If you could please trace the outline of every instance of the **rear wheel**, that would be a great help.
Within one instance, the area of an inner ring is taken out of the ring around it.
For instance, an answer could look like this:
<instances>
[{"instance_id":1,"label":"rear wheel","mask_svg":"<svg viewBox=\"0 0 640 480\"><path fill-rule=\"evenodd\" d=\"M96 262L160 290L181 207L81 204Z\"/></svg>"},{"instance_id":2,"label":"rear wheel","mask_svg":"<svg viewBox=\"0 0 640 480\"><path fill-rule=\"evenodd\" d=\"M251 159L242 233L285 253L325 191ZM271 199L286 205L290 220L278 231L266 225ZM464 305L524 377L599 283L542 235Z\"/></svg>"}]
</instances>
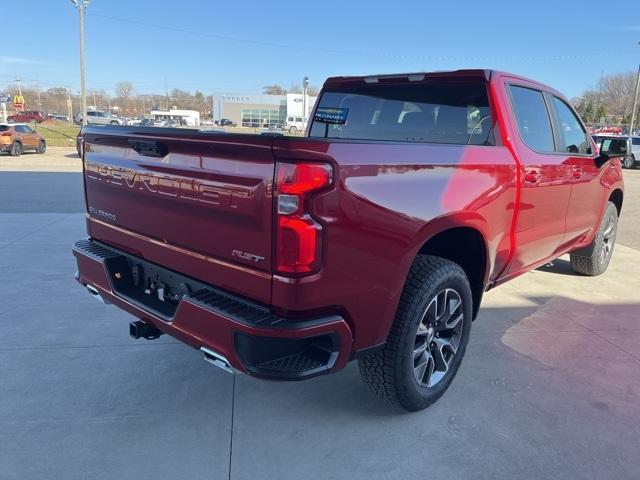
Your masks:
<instances>
[{"instance_id":1,"label":"rear wheel","mask_svg":"<svg viewBox=\"0 0 640 480\"><path fill-rule=\"evenodd\" d=\"M630 169L634 168L635 162L633 156L626 156L628 157L624 157L622 161L622 166L625 168Z\"/></svg>"},{"instance_id":2,"label":"rear wheel","mask_svg":"<svg viewBox=\"0 0 640 480\"><path fill-rule=\"evenodd\" d=\"M467 278L461 267L450 261L438 257L419 255L412 265L389 336L384 347L363 357L359 362L360 374L371 390L390 403L398 404L410 411L417 411L426 408L442 396L455 376L465 353L471 327L472 311L472 295Z\"/></svg>"},{"instance_id":3,"label":"rear wheel","mask_svg":"<svg viewBox=\"0 0 640 480\"><path fill-rule=\"evenodd\" d=\"M592 244L590 246L570 254L571 267L575 272L590 276L596 276L604 273L607 269L612 256L616 238L617 230L618 214L616 206L612 202L608 202L603 219Z\"/></svg>"},{"instance_id":4,"label":"rear wheel","mask_svg":"<svg viewBox=\"0 0 640 480\"><path fill-rule=\"evenodd\" d=\"M44 154L46 151L46 143L44 140L40 140L38 146L37 150L36 150L38 154Z\"/></svg>"},{"instance_id":5,"label":"rear wheel","mask_svg":"<svg viewBox=\"0 0 640 480\"><path fill-rule=\"evenodd\" d=\"M298 132L298 128L296 126L292 126L289 128L289 132L293 134L297 134Z\"/></svg>"},{"instance_id":6,"label":"rear wheel","mask_svg":"<svg viewBox=\"0 0 640 480\"><path fill-rule=\"evenodd\" d=\"M111 120L110 125L118 125L120 124L116 121L112 121Z\"/></svg>"},{"instance_id":7,"label":"rear wheel","mask_svg":"<svg viewBox=\"0 0 640 480\"><path fill-rule=\"evenodd\" d=\"M12 156L16 156L16 157L21 155L23 150L22 148L22 144L19 142L14 142L11 149L10 154Z\"/></svg>"}]
</instances>

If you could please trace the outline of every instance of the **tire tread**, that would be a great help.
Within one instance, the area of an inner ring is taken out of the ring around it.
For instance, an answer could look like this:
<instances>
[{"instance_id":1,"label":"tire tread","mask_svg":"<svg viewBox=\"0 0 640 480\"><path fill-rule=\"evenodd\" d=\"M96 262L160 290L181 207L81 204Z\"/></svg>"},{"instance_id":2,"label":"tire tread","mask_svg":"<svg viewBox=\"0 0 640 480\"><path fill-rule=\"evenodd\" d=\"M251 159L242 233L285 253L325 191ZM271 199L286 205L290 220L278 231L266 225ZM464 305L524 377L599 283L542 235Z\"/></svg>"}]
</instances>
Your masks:
<instances>
[{"instance_id":1,"label":"tire tread","mask_svg":"<svg viewBox=\"0 0 640 480\"><path fill-rule=\"evenodd\" d=\"M411 267L399 303L395 318L389 333L384 347L368 354L359 360L359 369L363 379L371 391L390 404L400 404L408 410L420 410L427 407L439 399L455 376L455 371L448 378L437 394L432 396L425 402L416 403L409 400L411 396L407 391L407 385L399 381L398 363L403 359L401 354L405 340L412 326L411 318L416 315L419 304L415 299L420 297L431 284L437 283L450 276L462 276L466 279L466 275L460 266L453 262L439 257L424 255L418 255ZM464 356L467 343L462 343L457 355Z\"/></svg>"}]
</instances>

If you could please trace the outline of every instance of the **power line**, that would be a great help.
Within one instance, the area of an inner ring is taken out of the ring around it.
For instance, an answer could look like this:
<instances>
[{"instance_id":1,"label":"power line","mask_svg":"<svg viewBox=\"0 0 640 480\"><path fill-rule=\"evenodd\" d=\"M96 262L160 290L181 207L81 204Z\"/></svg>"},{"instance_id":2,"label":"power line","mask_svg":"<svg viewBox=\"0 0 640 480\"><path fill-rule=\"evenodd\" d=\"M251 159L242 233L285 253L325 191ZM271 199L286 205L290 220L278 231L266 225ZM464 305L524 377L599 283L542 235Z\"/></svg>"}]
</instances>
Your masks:
<instances>
[{"instance_id":1,"label":"power line","mask_svg":"<svg viewBox=\"0 0 640 480\"><path fill-rule=\"evenodd\" d=\"M346 53L343 51L320 48L293 45L247 39L237 37L214 34L206 32L192 30L169 26L165 25L161 25L130 19L121 18L108 15L93 13L87 13L88 16L98 17L114 21L165 30L208 38L265 46L320 52L327 53ZM358 52L349 52L353 54Z\"/></svg>"},{"instance_id":2,"label":"power line","mask_svg":"<svg viewBox=\"0 0 640 480\"><path fill-rule=\"evenodd\" d=\"M118 22L170 31L207 38L256 45L321 53L326 53L350 55L373 55L405 60L438 61L442 62L453 61L504 61L509 60L532 61L551 61L582 60L602 58L622 57L635 55L631 52L612 52L580 54L572 54L533 56L520 55L514 56L438 56L402 54L396 52L345 50L320 48L316 47L286 44L254 40L238 37L222 35L170 26L151 23L129 18L123 18L95 13L87 13L86 15L110 20Z\"/></svg>"}]
</instances>

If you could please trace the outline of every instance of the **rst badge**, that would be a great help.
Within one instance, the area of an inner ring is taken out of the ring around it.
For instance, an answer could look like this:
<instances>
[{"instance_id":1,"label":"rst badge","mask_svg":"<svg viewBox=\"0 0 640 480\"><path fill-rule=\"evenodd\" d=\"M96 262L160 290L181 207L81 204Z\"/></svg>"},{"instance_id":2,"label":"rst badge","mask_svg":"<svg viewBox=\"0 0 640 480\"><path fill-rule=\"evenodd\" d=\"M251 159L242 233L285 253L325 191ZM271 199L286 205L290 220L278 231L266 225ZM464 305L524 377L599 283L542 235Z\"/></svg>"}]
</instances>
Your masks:
<instances>
[{"instance_id":1,"label":"rst badge","mask_svg":"<svg viewBox=\"0 0 640 480\"><path fill-rule=\"evenodd\" d=\"M239 258L257 263L265 259L264 258L264 257L245 252L244 252L237 250L233 250L231 255Z\"/></svg>"}]
</instances>

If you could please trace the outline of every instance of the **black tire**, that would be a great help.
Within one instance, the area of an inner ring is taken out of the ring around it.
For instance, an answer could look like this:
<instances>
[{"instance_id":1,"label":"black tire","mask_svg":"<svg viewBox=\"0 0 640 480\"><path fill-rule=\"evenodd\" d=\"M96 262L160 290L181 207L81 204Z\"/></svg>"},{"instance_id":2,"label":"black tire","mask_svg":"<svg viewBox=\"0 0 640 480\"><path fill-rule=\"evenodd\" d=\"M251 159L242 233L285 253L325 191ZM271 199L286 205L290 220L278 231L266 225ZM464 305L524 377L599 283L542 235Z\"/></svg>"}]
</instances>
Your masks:
<instances>
[{"instance_id":1,"label":"black tire","mask_svg":"<svg viewBox=\"0 0 640 480\"><path fill-rule=\"evenodd\" d=\"M40 140L36 152L39 154L44 154L46 151L46 143L44 140Z\"/></svg>"},{"instance_id":2,"label":"black tire","mask_svg":"<svg viewBox=\"0 0 640 480\"><path fill-rule=\"evenodd\" d=\"M593 242L590 246L570 254L570 260L571 266L574 272L590 276L595 276L600 275L606 271L610 262L614 249L617 231L618 213L616 206L612 202L608 202L604 215Z\"/></svg>"},{"instance_id":3,"label":"black tire","mask_svg":"<svg viewBox=\"0 0 640 480\"><path fill-rule=\"evenodd\" d=\"M22 155L23 150L22 145L20 142L14 142L10 151L10 155L13 156L17 157Z\"/></svg>"},{"instance_id":4,"label":"black tire","mask_svg":"<svg viewBox=\"0 0 640 480\"><path fill-rule=\"evenodd\" d=\"M460 266L453 262L435 256L419 255L412 265L403 291L395 318L384 347L368 354L359 360L359 367L362 378L371 390L389 403L398 404L408 411L417 411L428 407L442 396L455 376L463 358L469 338L472 316L472 296L467 276ZM461 302L448 317L438 316L438 300L433 311L433 301L443 295L444 314L452 303L449 299L454 291ZM455 329L462 323L456 338L455 353L452 346L454 336L447 337L444 326L457 320ZM422 364L420 358L428 359L423 376L419 372ZM438 358L444 361L445 371L437 370ZM443 346L449 341L449 356L447 361ZM421 327L425 341L422 345ZM439 352L437 359L433 352ZM434 380L436 372L439 379ZM420 347L425 349L419 354ZM444 322L436 321L443 318Z\"/></svg>"},{"instance_id":5,"label":"black tire","mask_svg":"<svg viewBox=\"0 0 640 480\"><path fill-rule=\"evenodd\" d=\"M120 124L116 121L112 121L111 120L110 125L118 125Z\"/></svg>"},{"instance_id":6,"label":"black tire","mask_svg":"<svg viewBox=\"0 0 640 480\"><path fill-rule=\"evenodd\" d=\"M631 169L634 168L635 164L635 161L633 156L627 156L623 158L622 163L623 168Z\"/></svg>"},{"instance_id":7,"label":"black tire","mask_svg":"<svg viewBox=\"0 0 640 480\"><path fill-rule=\"evenodd\" d=\"M291 126L289 129L289 133L293 134L297 134L298 132L298 128L295 126Z\"/></svg>"}]
</instances>

